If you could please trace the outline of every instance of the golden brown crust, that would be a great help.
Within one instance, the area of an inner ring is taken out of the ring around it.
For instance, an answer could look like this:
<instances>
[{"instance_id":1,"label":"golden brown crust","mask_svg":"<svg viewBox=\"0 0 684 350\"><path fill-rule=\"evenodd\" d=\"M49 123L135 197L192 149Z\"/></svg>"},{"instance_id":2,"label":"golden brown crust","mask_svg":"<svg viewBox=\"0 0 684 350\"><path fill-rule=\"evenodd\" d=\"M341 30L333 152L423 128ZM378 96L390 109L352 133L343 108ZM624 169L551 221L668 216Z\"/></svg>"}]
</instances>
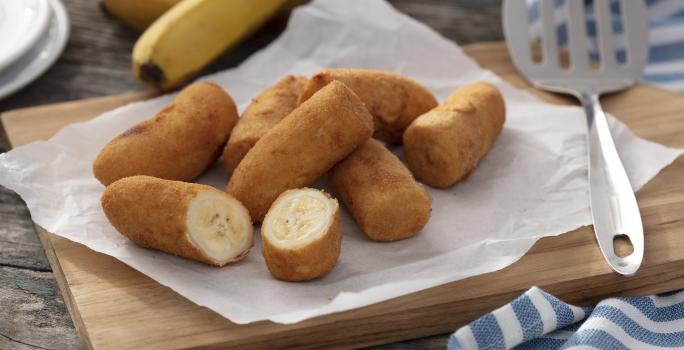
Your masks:
<instances>
[{"instance_id":1,"label":"golden brown crust","mask_svg":"<svg viewBox=\"0 0 684 350\"><path fill-rule=\"evenodd\" d=\"M370 239L378 241L393 241L412 237L424 227L430 218L432 200L425 188L415 180L408 168L391 152L378 141L371 139L357 149L344 160L333 167L329 174L329 179L333 189L349 209L361 229Z\"/></svg>"},{"instance_id":2,"label":"golden brown crust","mask_svg":"<svg viewBox=\"0 0 684 350\"><path fill-rule=\"evenodd\" d=\"M311 97L314 93L333 80L337 80L343 82L358 95L365 104L374 119L374 137L392 144L398 144L402 142L402 133L415 118L437 106L437 102L433 95L424 87L416 81L395 73L382 71L362 69L326 69L312 77L302 91L299 99L300 103Z\"/></svg>"},{"instance_id":3,"label":"golden brown crust","mask_svg":"<svg viewBox=\"0 0 684 350\"><path fill-rule=\"evenodd\" d=\"M327 232L318 239L303 247L295 249L282 249L273 245L262 232L263 245L262 252L269 270L273 276L279 279L287 281L304 281L323 276L330 272L336 265L340 253L342 236L338 208L334 215L333 220Z\"/></svg>"},{"instance_id":4,"label":"golden brown crust","mask_svg":"<svg viewBox=\"0 0 684 350\"><path fill-rule=\"evenodd\" d=\"M104 185L108 185L117 180L128 176L139 175L148 175L171 180L191 181L216 161L233 127L238 120L236 107L230 96L219 86L206 82L200 82L189 86L179 93L174 102L152 118L132 127L108 143L99 153L93 165L94 176Z\"/></svg>"},{"instance_id":5,"label":"golden brown crust","mask_svg":"<svg viewBox=\"0 0 684 350\"><path fill-rule=\"evenodd\" d=\"M502 96L494 85L481 82L463 86L452 93L443 104L416 119L404 132L404 149L409 167L417 178L433 187L444 188L451 186L471 173L493 145L501 131L505 120L505 104Z\"/></svg>"},{"instance_id":6,"label":"golden brown crust","mask_svg":"<svg viewBox=\"0 0 684 350\"><path fill-rule=\"evenodd\" d=\"M191 242L186 225L186 216L190 202L201 192L210 191L224 196L227 194L210 186L160 179L149 176L133 176L118 180L108 186L100 199L105 215L113 226L123 235L142 247L155 249L215 266L221 266L207 256Z\"/></svg>"},{"instance_id":7,"label":"golden brown crust","mask_svg":"<svg viewBox=\"0 0 684 350\"><path fill-rule=\"evenodd\" d=\"M255 98L243 113L236 125L223 151L223 158L226 169L230 173L234 170L245 155L263 135L297 107L299 94L307 81L307 77L287 75L275 84L265 90Z\"/></svg>"},{"instance_id":8,"label":"golden brown crust","mask_svg":"<svg viewBox=\"0 0 684 350\"><path fill-rule=\"evenodd\" d=\"M226 188L227 192L242 202L249 211L254 222L261 222L269 207L281 193L288 189L304 187L309 185L371 136L372 132L372 117L355 94L341 82L333 82L317 93L310 99L298 107L260 139L244 158L235 170Z\"/></svg>"}]
</instances>

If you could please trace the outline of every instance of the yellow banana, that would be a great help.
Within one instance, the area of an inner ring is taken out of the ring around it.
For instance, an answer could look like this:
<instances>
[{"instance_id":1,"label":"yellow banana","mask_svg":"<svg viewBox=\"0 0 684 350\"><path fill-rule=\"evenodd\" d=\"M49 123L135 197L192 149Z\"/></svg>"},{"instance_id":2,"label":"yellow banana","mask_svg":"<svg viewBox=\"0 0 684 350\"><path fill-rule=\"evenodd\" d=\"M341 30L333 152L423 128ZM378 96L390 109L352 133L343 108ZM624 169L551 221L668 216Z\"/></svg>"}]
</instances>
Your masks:
<instances>
[{"instance_id":1,"label":"yellow banana","mask_svg":"<svg viewBox=\"0 0 684 350\"><path fill-rule=\"evenodd\" d=\"M133 70L137 78L161 90L170 90L181 84L199 71L223 52L251 33L278 11L288 0L263 0L255 1L233 0L184 0L163 14L143 33L134 46L132 58Z\"/></svg>"},{"instance_id":2,"label":"yellow banana","mask_svg":"<svg viewBox=\"0 0 684 350\"><path fill-rule=\"evenodd\" d=\"M102 5L110 14L134 29L142 32L160 16L181 0L103 0Z\"/></svg>"}]
</instances>

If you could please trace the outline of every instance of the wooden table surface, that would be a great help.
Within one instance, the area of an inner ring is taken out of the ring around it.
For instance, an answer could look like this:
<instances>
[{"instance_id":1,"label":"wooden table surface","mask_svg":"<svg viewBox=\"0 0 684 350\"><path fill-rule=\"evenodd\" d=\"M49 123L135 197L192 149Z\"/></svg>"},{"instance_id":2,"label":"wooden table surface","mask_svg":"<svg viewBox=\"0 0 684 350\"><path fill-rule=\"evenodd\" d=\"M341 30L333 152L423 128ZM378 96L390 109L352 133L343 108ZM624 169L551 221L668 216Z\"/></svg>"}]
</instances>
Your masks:
<instances>
[{"instance_id":1,"label":"wooden table surface","mask_svg":"<svg viewBox=\"0 0 684 350\"><path fill-rule=\"evenodd\" d=\"M16 194L0 186L0 349L80 349L81 345L33 226L26 206ZM0 102L0 112L24 107L147 89L144 85L135 80L130 70L130 54L138 34L107 15L101 8L98 0L63 0L67 7L71 22L71 34L66 50L54 66L40 78L22 90ZM500 0L391 0L392 4L401 11L425 23L446 37L460 44L488 41L502 40L500 20ZM233 67L257 50L267 45L283 31L287 18L276 19L207 68L206 73ZM448 334L381 346L375 349L406 349L410 348L445 349ZM0 134L0 154L8 149L4 129Z\"/></svg>"}]
</instances>

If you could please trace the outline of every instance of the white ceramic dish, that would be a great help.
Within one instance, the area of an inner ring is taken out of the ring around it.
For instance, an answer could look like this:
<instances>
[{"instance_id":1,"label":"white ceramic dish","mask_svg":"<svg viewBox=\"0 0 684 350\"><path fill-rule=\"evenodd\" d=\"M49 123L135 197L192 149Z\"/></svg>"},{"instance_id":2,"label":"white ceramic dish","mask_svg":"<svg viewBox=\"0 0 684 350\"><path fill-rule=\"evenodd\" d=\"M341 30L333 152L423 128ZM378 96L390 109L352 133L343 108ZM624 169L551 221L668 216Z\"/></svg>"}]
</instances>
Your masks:
<instances>
[{"instance_id":1,"label":"white ceramic dish","mask_svg":"<svg viewBox=\"0 0 684 350\"><path fill-rule=\"evenodd\" d=\"M48 0L50 14L47 28L44 34L39 36L38 41L23 55L10 65L0 72L0 99L4 98L25 86L34 80L47 70L58 58L66 45L69 35L69 21L68 16L63 4L58 0Z\"/></svg>"},{"instance_id":2,"label":"white ceramic dish","mask_svg":"<svg viewBox=\"0 0 684 350\"><path fill-rule=\"evenodd\" d=\"M51 15L50 5L48 0L0 0L0 71L10 65L29 50L42 37L48 26Z\"/></svg>"}]
</instances>

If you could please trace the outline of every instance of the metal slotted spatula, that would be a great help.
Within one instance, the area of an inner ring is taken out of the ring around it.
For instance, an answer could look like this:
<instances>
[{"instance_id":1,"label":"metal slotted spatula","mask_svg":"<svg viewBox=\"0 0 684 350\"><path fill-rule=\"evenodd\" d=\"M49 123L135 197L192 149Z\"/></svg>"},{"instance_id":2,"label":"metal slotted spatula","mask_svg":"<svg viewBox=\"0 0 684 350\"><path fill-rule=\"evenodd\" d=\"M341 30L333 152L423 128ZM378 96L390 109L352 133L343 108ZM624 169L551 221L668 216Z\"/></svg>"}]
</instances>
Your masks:
<instances>
[{"instance_id":1,"label":"metal slotted spatula","mask_svg":"<svg viewBox=\"0 0 684 350\"><path fill-rule=\"evenodd\" d=\"M625 62L618 62L614 35L610 0L593 0L598 54L597 66L590 63L589 44L585 14L585 2L581 0L565 0L564 6L556 9L554 0L539 0L541 28L541 62L535 62L531 53L530 36L528 32L528 8L525 0L505 0L503 10L503 23L508 49L515 65L535 87L550 91L571 94L578 98L584 107L588 124L588 143L590 202L595 234L601 251L611 268L620 274L629 276L635 274L642 262L644 250L643 226L634 193L613 141L606 118L599 101L600 94L626 89L636 83L647 61L648 38L647 15L645 5L642 0L624 0L619 3L622 15ZM570 64L567 68L562 67L557 35L558 25L554 18L561 11L566 11L567 25L567 48ZM616 236L628 236L634 249L630 255L621 258L615 253L613 243Z\"/></svg>"}]
</instances>

